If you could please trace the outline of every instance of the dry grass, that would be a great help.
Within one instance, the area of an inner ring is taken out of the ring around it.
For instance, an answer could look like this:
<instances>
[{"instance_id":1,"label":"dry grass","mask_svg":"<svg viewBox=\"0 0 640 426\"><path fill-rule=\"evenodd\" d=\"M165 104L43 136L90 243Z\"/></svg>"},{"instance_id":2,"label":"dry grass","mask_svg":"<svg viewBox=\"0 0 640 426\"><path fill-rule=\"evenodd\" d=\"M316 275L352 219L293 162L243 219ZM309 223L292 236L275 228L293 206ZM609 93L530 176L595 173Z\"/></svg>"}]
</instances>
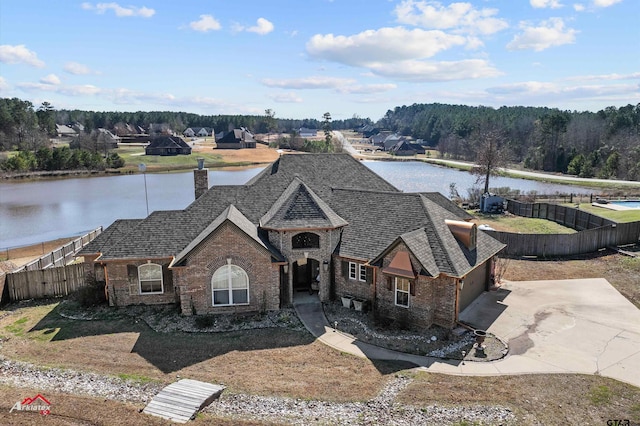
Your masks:
<instances>
[{"instance_id":1,"label":"dry grass","mask_svg":"<svg viewBox=\"0 0 640 426\"><path fill-rule=\"evenodd\" d=\"M9 260L14 266L19 266L54 250L77 238L78 237L68 237L33 245L22 247L7 249L0 252L0 262Z\"/></svg>"},{"instance_id":2,"label":"dry grass","mask_svg":"<svg viewBox=\"0 0 640 426\"><path fill-rule=\"evenodd\" d=\"M553 376L548 374L492 377L464 377L425 373L417 373L413 382L397 397L400 402L416 406L435 404L447 406L483 404L509 406L517 416L517 424L528 425L594 425L605 424L610 419L628 419L634 422L640 422L640 389L611 379L595 376L558 374Z\"/></svg>"},{"instance_id":3,"label":"dry grass","mask_svg":"<svg viewBox=\"0 0 640 426\"><path fill-rule=\"evenodd\" d=\"M52 392L44 392L38 389L18 388L0 385L0 425L24 425L45 424L54 426L81 425L140 426L169 425L174 423L139 412L144 408L144 404L123 403L97 398ZM23 412L8 413L15 402L21 401L27 397L32 397L40 393L51 403L51 413L45 417L37 413ZM195 426L204 425L238 426L265 425L270 423L231 420L212 417L211 415L199 414L194 421L188 423Z\"/></svg>"},{"instance_id":4,"label":"dry grass","mask_svg":"<svg viewBox=\"0 0 640 426\"><path fill-rule=\"evenodd\" d=\"M387 381L386 376L408 366L389 363L376 363L338 352L315 341L308 333L281 329L267 329L222 333L157 333L141 322L135 323L125 320L78 321L62 318L56 312L57 303L42 305L21 307L0 319L0 333L9 340L2 343L2 354L8 358L26 361L37 365L66 368L115 376L130 376L167 383L174 382L176 375L227 385L230 392L238 392L337 401L358 401L373 398Z\"/></svg>"},{"instance_id":5,"label":"dry grass","mask_svg":"<svg viewBox=\"0 0 640 426\"><path fill-rule=\"evenodd\" d=\"M551 280L589 278L605 278L624 296L640 309L640 258L629 257L615 253L610 250L603 250L597 253L550 260L534 259L510 259L507 268L504 278L511 281L526 280Z\"/></svg>"}]
</instances>

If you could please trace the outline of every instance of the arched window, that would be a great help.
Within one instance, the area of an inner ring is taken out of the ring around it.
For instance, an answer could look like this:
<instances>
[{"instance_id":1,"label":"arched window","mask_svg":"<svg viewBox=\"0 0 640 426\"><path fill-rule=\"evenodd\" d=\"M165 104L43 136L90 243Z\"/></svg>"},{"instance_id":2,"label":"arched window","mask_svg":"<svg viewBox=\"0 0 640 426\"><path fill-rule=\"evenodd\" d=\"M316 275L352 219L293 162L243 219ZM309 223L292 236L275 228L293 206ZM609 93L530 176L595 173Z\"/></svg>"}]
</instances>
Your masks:
<instances>
[{"instance_id":1,"label":"arched window","mask_svg":"<svg viewBox=\"0 0 640 426\"><path fill-rule=\"evenodd\" d=\"M163 293L163 276L162 265L149 263L138 266L138 277L140 294L158 294Z\"/></svg>"},{"instance_id":2,"label":"arched window","mask_svg":"<svg viewBox=\"0 0 640 426\"><path fill-rule=\"evenodd\" d=\"M295 249L316 248L320 248L320 238L318 234L308 232L304 232L294 235L292 238L292 248Z\"/></svg>"},{"instance_id":3,"label":"arched window","mask_svg":"<svg viewBox=\"0 0 640 426\"><path fill-rule=\"evenodd\" d=\"M241 267L231 264L227 264L216 270L211 279L212 295L212 303L214 306L225 305L249 304L249 281L247 273Z\"/></svg>"}]
</instances>

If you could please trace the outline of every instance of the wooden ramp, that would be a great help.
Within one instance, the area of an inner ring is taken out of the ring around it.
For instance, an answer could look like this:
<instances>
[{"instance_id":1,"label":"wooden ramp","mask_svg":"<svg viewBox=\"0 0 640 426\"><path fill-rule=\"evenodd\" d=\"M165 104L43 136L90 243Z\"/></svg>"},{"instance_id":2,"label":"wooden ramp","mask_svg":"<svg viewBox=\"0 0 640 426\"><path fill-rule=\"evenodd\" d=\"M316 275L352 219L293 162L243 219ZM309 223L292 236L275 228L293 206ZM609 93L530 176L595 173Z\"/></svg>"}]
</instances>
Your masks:
<instances>
[{"instance_id":1,"label":"wooden ramp","mask_svg":"<svg viewBox=\"0 0 640 426\"><path fill-rule=\"evenodd\" d=\"M222 393L224 386L207 383L189 379L182 379L177 382L170 384L158 393L143 410L144 413L164 418L179 423L185 423L194 417L197 412L208 405Z\"/></svg>"}]
</instances>

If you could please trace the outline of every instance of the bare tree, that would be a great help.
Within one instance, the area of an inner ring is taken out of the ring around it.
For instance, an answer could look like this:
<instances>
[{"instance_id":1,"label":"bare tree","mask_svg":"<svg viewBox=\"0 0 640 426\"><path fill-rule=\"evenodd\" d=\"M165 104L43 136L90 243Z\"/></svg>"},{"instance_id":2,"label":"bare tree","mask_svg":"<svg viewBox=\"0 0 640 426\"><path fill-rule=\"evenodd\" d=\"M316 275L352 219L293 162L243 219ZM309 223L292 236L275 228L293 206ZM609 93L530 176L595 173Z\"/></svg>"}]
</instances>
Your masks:
<instances>
[{"instance_id":1,"label":"bare tree","mask_svg":"<svg viewBox=\"0 0 640 426\"><path fill-rule=\"evenodd\" d=\"M476 165L469 171L477 177L476 183L480 184L484 184L484 193L488 193L490 177L499 175L503 169L507 167L510 159L509 151L506 142L506 138L504 134L499 128L491 126L485 126L476 131L472 136L476 141Z\"/></svg>"}]
</instances>

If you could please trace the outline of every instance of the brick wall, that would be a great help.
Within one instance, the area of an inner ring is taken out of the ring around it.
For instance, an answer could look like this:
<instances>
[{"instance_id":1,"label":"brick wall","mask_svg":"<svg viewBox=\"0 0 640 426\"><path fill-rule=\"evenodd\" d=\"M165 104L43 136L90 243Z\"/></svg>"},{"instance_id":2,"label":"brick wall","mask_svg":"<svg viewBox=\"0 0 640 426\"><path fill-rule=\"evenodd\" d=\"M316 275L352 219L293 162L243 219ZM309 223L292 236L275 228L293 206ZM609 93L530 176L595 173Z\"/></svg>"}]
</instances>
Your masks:
<instances>
[{"instance_id":1,"label":"brick wall","mask_svg":"<svg viewBox=\"0 0 640 426\"><path fill-rule=\"evenodd\" d=\"M291 265L299 259L304 258L304 253L308 253L308 258L318 260L320 267L319 298L323 301L329 300L331 294L330 290L331 278L329 270L325 271L323 264L325 262L330 262L332 253L335 249L340 240L341 229L325 230L319 230L309 229L304 231L276 231L270 230L268 236L270 243L279 250L282 255L290 262L289 274L291 274ZM319 248L306 248L294 249L292 246L292 238L301 232L310 232L319 236Z\"/></svg>"},{"instance_id":2,"label":"brick wall","mask_svg":"<svg viewBox=\"0 0 640 426\"><path fill-rule=\"evenodd\" d=\"M435 309L433 323L446 328L453 328L456 323L456 302L457 280L450 277L442 277L435 280L434 301Z\"/></svg>"},{"instance_id":3,"label":"brick wall","mask_svg":"<svg viewBox=\"0 0 640 426\"><path fill-rule=\"evenodd\" d=\"M454 278L444 277L433 278L421 275L411 282L412 289L409 298L409 307L397 306L395 302L395 285L394 276L382 273L382 269L388 266L398 251L404 251L408 252L414 271L420 271L421 267L416 259L404 244L400 243L383 258L382 265L376 272L376 288L375 315L380 318L384 318L395 321L403 326L425 328L435 324L451 329L455 324L456 291Z\"/></svg>"},{"instance_id":4,"label":"brick wall","mask_svg":"<svg viewBox=\"0 0 640 426\"><path fill-rule=\"evenodd\" d=\"M187 257L186 266L173 269L175 282L179 290L180 300L182 313L186 315L212 313L223 313L252 312L266 310L276 310L280 308L279 282L279 271L278 266L272 264L270 254L253 240L233 225L228 223L223 225L217 230ZM239 266L247 273L249 280L249 305L221 306L213 307L212 300L211 279L216 270L227 264L227 259L231 259L231 264Z\"/></svg>"},{"instance_id":5,"label":"brick wall","mask_svg":"<svg viewBox=\"0 0 640 426\"><path fill-rule=\"evenodd\" d=\"M159 304L169 304L178 302L171 271L167 269L171 259L149 259L152 263L162 265L163 269L163 294L139 294L139 288L137 274L137 267L148 262L145 260L106 262L107 286L110 306L122 306L140 304L150 305ZM131 272L135 270L135 275Z\"/></svg>"},{"instance_id":6,"label":"brick wall","mask_svg":"<svg viewBox=\"0 0 640 426\"><path fill-rule=\"evenodd\" d=\"M367 274L370 278L369 282L359 280L359 276L354 280L349 277L348 262L353 262L363 264L365 261L342 258L338 256L334 256L333 260L334 268L334 292L333 296L339 298L343 296L352 296L361 299L367 300L370 304L375 297L375 293L372 278L373 280L374 267L367 267Z\"/></svg>"}]
</instances>

